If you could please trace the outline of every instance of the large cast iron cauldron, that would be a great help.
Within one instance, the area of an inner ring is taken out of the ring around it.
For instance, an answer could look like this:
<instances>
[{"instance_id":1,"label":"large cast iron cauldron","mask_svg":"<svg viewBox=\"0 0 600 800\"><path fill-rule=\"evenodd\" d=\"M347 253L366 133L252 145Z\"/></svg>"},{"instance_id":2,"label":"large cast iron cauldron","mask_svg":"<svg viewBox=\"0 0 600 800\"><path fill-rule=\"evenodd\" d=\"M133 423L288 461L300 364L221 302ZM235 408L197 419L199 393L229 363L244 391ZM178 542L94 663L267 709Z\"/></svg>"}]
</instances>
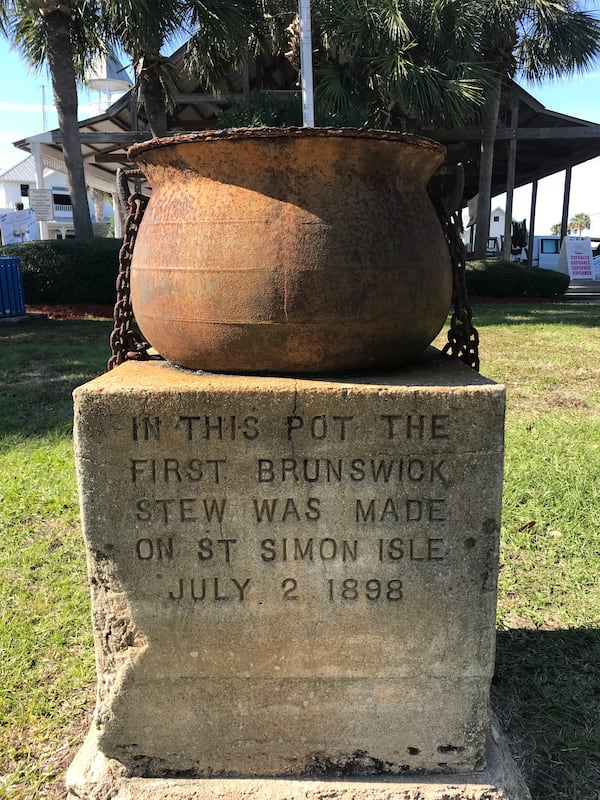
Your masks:
<instances>
[{"instance_id":1,"label":"large cast iron cauldron","mask_svg":"<svg viewBox=\"0 0 600 800\"><path fill-rule=\"evenodd\" d=\"M199 132L135 145L129 151L152 185L152 196L139 231L132 260L131 289L135 318L148 341L170 362L194 369L240 373L323 373L398 366L420 354L442 329L450 304L452 279L447 245L425 187L445 157L442 145L407 134L345 129L262 129Z\"/></svg>"}]
</instances>

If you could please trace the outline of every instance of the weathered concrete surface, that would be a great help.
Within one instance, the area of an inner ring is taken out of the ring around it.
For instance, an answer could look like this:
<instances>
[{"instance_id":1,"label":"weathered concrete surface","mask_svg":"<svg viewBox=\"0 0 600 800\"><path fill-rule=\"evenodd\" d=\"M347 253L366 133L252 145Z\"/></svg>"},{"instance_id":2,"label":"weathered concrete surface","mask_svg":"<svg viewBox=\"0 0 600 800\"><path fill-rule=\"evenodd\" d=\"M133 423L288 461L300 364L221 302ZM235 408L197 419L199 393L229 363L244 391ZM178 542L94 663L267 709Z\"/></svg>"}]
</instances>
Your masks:
<instances>
[{"instance_id":1,"label":"weathered concrete surface","mask_svg":"<svg viewBox=\"0 0 600 800\"><path fill-rule=\"evenodd\" d=\"M452 774L388 776L377 777L303 776L285 779L269 778L129 778L122 764L108 760L98 752L93 730L70 769L67 780L70 800L183 800L531 800L531 796L495 722L492 726L486 749L486 769L465 775Z\"/></svg>"},{"instance_id":2,"label":"weathered concrete surface","mask_svg":"<svg viewBox=\"0 0 600 800\"><path fill-rule=\"evenodd\" d=\"M416 366L397 373L336 380L220 376L182 371L163 363L128 363L76 391L76 456L92 592L98 671L98 700L93 729L94 746L137 776L263 776L343 773L462 772L482 767L489 720L488 698L494 660L496 584L502 472L504 389L432 351Z\"/></svg>"}]
</instances>

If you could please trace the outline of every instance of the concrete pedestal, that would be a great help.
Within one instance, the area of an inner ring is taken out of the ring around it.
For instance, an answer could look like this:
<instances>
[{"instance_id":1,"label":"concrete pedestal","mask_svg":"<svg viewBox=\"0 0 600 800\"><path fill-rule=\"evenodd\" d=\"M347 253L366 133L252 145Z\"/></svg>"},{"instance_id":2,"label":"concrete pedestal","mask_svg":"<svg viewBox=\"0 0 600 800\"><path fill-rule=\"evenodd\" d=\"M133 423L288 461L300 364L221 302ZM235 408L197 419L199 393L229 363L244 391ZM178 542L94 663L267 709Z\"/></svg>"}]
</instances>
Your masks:
<instances>
[{"instance_id":1,"label":"concrete pedestal","mask_svg":"<svg viewBox=\"0 0 600 800\"><path fill-rule=\"evenodd\" d=\"M472 773L473 786L483 786L489 726L489 688L494 662L496 585L501 503L504 389L431 349L417 365L392 374L310 379L225 376L187 372L159 362L128 363L76 391L76 456L92 595L98 669L98 700L92 732L68 776L72 796L90 799L113 774L118 798L291 797L415 797L488 797L489 788L448 795L447 774ZM444 785L446 794L418 794L421 785ZM440 774L436 777L403 779L411 773Z\"/></svg>"}]
</instances>

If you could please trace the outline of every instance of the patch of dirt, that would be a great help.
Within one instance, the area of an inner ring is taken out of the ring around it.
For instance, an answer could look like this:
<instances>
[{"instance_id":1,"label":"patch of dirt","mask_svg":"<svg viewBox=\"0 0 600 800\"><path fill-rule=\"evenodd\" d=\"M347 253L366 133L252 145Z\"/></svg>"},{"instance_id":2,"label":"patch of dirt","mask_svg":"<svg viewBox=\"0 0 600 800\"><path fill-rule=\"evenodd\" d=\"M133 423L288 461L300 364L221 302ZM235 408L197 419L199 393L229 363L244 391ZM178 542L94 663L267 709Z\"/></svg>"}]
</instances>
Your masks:
<instances>
[{"instance_id":1,"label":"patch of dirt","mask_svg":"<svg viewBox=\"0 0 600 800\"><path fill-rule=\"evenodd\" d=\"M569 396L557 393L555 393L543 398L544 404L551 409L558 408L558 409L575 410L586 410L590 409L590 405L586 401L579 397L575 396Z\"/></svg>"}]
</instances>

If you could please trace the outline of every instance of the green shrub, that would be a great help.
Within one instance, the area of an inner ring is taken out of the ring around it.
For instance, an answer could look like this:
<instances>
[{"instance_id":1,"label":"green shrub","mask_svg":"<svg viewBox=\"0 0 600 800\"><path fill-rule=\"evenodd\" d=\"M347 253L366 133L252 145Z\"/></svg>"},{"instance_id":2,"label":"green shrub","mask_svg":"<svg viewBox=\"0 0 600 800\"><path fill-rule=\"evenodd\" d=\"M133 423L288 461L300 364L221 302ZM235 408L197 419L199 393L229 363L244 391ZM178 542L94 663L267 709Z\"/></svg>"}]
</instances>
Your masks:
<instances>
[{"instance_id":1,"label":"green shrub","mask_svg":"<svg viewBox=\"0 0 600 800\"><path fill-rule=\"evenodd\" d=\"M250 94L250 100L234 101L230 107L220 113L218 123L220 128L257 127L269 126L274 127L296 127L302 125L302 108L301 99L299 95L285 101L279 99L268 91L255 91ZM364 127L368 117L367 112L363 109L351 107L343 111L333 113L318 106L315 109L315 118L317 127Z\"/></svg>"},{"instance_id":2,"label":"green shrub","mask_svg":"<svg viewBox=\"0 0 600 800\"><path fill-rule=\"evenodd\" d=\"M118 271L118 256L122 241L118 239L96 238L90 241L68 240L51 240L37 241L0 247L0 256L19 256L21 260L25 299L27 303L86 303L113 304L115 299L115 284Z\"/></svg>"},{"instance_id":3,"label":"green shrub","mask_svg":"<svg viewBox=\"0 0 600 800\"><path fill-rule=\"evenodd\" d=\"M526 266L516 263L499 260L481 260L467 262L466 278L468 293L472 296L495 297L558 297L564 295L569 283L569 277L562 273L550 270Z\"/></svg>"}]
</instances>

